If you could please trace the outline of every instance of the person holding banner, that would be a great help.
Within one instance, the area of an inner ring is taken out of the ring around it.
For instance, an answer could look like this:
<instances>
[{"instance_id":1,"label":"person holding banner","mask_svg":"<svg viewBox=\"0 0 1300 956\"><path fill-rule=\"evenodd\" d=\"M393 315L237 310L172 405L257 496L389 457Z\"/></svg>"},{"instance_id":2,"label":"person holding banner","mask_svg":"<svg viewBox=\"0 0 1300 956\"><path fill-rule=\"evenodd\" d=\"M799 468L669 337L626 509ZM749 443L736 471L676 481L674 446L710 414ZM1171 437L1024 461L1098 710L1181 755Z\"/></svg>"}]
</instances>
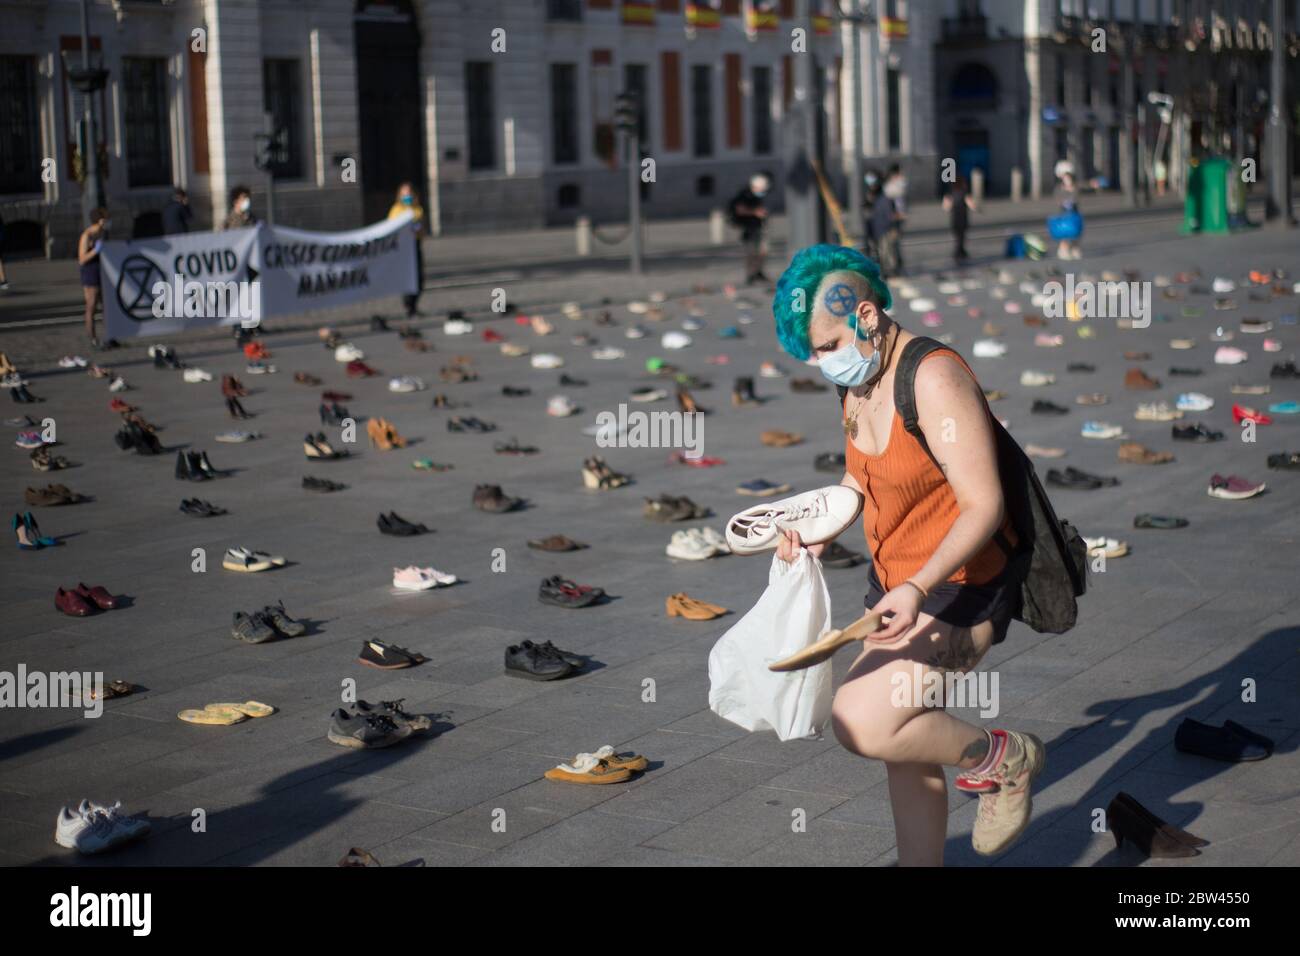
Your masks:
<instances>
[{"instance_id":1,"label":"person holding banner","mask_svg":"<svg viewBox=\"0 0 1300 956\"><path fill-rule=\"evenodd\" d=\"M91 223L81 234L78 244L78 258L80 278L85 304L84 320L86 333L92 344L98 346L98 341L95 334L95 314L101 303L100 252L111 224L106 209L98 207L91 212Z\"/></svg>"},{"instance_id":2,"label":"person holding banner","mask_svg":"<svg viewBox=\"0 0 1300 956\"><path fill-rule=\"evenodd\" d=\"M414 218L413 226L415 238L414 244L416 261L417 291L413 294L404 294L404 302L408 319L416 316L419 297L419 290L422 286L423 274L423 261L421 245L424 212L411 183L405 182L399 186L394 203L390 208L387 219L395 219L409 212Z\"/></svg>"},{"instance_id":3,"label":"person holding banner","mask_svg":"<svg viewBox=\"0 0 1300 956\"><path fill-rule=\"evenodd\" d=\"M231 191L231 210L224 223L224 230L245 228L255 225L257 220L251 211L251 192L247 186L237 185Z\"/></svg>"}]
</instances>

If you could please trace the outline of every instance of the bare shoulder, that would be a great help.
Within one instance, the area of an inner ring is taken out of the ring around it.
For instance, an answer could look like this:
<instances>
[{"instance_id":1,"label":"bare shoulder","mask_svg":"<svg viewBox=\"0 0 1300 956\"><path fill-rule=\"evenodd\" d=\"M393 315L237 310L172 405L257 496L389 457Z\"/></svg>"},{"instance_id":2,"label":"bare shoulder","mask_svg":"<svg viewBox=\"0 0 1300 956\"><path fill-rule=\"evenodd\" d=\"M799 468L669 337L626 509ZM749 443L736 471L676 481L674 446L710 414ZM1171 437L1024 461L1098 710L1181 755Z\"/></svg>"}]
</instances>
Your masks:
<instances>
[{"instance_id":1,"label":"bare shoulder","mask_svg":"<svg viewBox=\"0 0 1300 956\"><path fill-rule=\"evenodd\" d=\"M978 387L972 375L955 355L944 352L935 355L921 362L916 371L915 386L918 402L923 404L927 398L954 398L959 396L979 394Z\"/></svg>"}]
</instances>

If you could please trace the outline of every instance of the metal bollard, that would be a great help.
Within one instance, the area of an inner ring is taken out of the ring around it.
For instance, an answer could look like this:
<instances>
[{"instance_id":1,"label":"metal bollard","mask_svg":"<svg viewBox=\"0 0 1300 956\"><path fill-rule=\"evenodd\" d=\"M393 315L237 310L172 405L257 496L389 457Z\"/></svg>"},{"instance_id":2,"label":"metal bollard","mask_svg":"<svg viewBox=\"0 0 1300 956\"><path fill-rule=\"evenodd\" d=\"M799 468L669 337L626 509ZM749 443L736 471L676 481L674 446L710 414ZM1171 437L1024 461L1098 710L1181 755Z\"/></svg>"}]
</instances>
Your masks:
<instances>
[{"instance_id":1,"label":"metal bollard","mask_svg":"<svg viewBox=\"0 0 1300 956\"><path fill-rule=\"evenodd\" d=\"M1019 166L1011 168L1010 179L1010 197L1012 202L1020 202L1023 194L1023 172Z\"/></svg>"},{"instance_id":2,"label":"metal bollard","mask_svg":"<svg viewBox=\"0 0 1300 956\"><path fill-rule=\"evenodd\" d=\"M982 202L984 197L985 185L985 180L984 171L978 167L974 167L971 172L971 193L972 197L976 203Z\"/></svg>"},{"instance_id":3,"label":"metal bollard","mask_svg":"<svg viewBox=\"0 0 1300 956\"><path fill-rule=\"evenodd\" d=\"M715 208L710 212L709 223L710 244L719 246L724 244L726 236L726 220L722 209Z\"/></svg>"},{"instance_id":4,"label":"metal bollard","mask_svg":"<svg viewBox=\"0 0 1300 956\"><path fill-rule=\"evenodd\" d=\"M584 216L577 219L575 236L576 246L576 255L584 257L591 255L592 237L592 227L590 218Z\"/></svg>"}]
</instances>

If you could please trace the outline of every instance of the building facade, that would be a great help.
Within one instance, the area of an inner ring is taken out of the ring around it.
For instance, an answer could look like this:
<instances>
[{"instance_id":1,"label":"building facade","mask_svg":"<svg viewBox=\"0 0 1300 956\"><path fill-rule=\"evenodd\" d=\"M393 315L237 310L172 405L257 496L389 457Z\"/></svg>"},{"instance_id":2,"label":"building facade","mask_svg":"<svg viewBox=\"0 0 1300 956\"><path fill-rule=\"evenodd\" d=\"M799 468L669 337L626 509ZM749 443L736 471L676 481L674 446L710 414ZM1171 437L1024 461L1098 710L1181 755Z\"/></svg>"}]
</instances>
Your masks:
<instances>
[{"instance_id":1,"label":"building facade","mask_svg":"<svg viewBox=\"0 0 1300 956\"><path fill-rule=\"evenodd\" d=\"M1056 160L1071 159L1082 178L1105 188L1119 188L1129 173L1141 186L1154 166L1157 144L1172 187L1181 186L1189 157L1209 151L1259 158L1269 86L1271 0L945 0L935 58L938 141L941 155L954 157L960 170L983 169L990 194L1007 195L1014 170L1020 171L1027 194L1037 197L1051 192ZM1295 89L1297 4L1288 0L1286 45L1291 91ZM1170 126L1162 133L1160 111L1149 99L1152 92L1173 98ZM1294 113L1294 93L1285 108Z\"/></svg>"},{"instance_id":2,"label":"building facade","mask_svg":"<svg viewBox=\"0 0 1300 956\"><path fill-rule=\"evenodd\" d=\"M90 52L109 71L108 86L95 100L99 154L115 235L154 235L174 185L188 190L197 229L222 223L235 185L251 187L256 214L268 213L270 178L255 165L256 137L270 129L283 130L285 148L275 157L274 218L302 228L344 229L383 217L400 182L411 180L422 196L432 234L534 228L589 216L598 226L627 218L627 155L615 123L616 96L628 90L639 95L641 158L654 160L652 181L642 184L643 210L650 217L698 215L722 205L758 170L775 173L774 205L780 208L784 121L794 86L794 57L814 57L814 99L820 103L818 145L830 177L841 190L847 165L842 145L851 134L842 25L831 0L812 0L812 35L797 38L794 0L215 0L88 0ZM82 222L83 99L69 84L67 59L81 63L81 0L0 0L0 205L11 248L69 256ZM864 146L869 158L922 164L926 183L934 154L929 29L900 3L888 3L892 35L883 37L880 20L862 25Z\"/></svg>"},{"instance_id":3,"label":"building facade","mask_svg":"<svg viewBox=\"0 0 1300 956\"><path fill-rule=\"evenodd\" d=\"M872 15L859 25L844 23L841 29L845 63L851 62L849 53L853 30L858 30L862 61L859 100L863 124L862 141L865 169L883 170L896 163L902 168L909 182L909 196L919 199L934 197L937 183L939 154L936 141L934 80L935 76L934 51L939 27L927 0L877 0L869 9ZM853 138L854 110L846 108L843 115L844 171L847 176ZM846 67L841 81L845 104L850 104L851 71Z\"/></svg>"}]
</instances>

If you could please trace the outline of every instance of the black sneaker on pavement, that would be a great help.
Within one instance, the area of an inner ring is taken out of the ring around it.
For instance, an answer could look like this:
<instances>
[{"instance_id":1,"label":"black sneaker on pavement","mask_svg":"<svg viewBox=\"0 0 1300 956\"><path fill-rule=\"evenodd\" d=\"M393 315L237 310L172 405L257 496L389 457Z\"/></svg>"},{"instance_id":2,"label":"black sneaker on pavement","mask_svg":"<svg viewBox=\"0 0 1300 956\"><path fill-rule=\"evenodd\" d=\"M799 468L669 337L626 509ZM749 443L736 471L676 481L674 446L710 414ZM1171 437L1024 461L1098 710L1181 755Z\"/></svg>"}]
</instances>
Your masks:
<instances>
[{"instance_id":1,"label":"black sneaker on pavement","mask_svg":"<svg viewBox=\"0 0 1300 956\"><path fill-rule=\"evenodd\" d=\"M507 675L531 680L548 681L564 677L571 673L573 668L562 658L545 652L537 646L510 645L505 652L505 671Z\"/></svg>"},{"instance_id":2,"label":"black sneaker on pavement","mask_svg":"<svg viewBox=\"0 0 1300 956\"><path fill-rule=\"evenodd\" d=\"M410 736L413 731L410 726L399 725L383 714L353 715L341 709L337 709L332 716L327 736L330 741L343 746L358 749L373 749L391 746Z\"/></svg>"}]
</instances>

